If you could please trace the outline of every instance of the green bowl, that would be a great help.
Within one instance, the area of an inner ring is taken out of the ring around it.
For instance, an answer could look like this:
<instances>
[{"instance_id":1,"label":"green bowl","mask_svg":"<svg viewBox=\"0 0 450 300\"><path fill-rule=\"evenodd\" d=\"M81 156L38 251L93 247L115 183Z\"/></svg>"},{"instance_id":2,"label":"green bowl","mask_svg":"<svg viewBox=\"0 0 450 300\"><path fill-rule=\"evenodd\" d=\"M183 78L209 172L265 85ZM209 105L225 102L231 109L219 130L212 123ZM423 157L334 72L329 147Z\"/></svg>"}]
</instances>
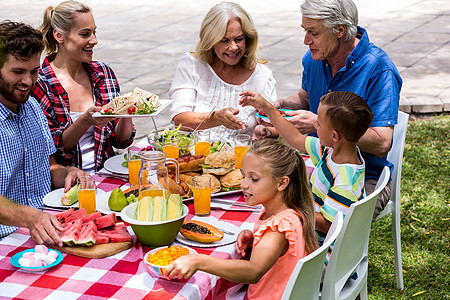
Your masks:
<instances>
[{"instance_id":1,"label":"green bowl","mask_svg":"<svg viewBox=\"0 0 450 300\"><path fill-rule=\"evenodd\" d=\"M180 217L172 220L159 222L155 222L139 221L133 218L138 201L125 207L121 212L121 218L131 226L138 239L142 244L154 247L159 247L172 244L180 230L185 218L189 211L186 205L183 204L183 215Z\"/></svg>"}]
</instances>

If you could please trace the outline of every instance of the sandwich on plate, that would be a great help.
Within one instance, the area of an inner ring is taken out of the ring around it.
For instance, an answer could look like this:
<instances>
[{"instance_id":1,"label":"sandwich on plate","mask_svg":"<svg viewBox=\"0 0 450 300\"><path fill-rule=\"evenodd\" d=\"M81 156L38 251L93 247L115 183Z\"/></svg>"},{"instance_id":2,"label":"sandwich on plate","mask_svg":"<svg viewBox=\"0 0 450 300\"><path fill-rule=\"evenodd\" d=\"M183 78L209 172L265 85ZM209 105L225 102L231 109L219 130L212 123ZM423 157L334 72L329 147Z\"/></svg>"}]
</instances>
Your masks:
<instances>
[{"instance_id":1,"label":"sandwich on plate","mask_svg":"<svg viewBox=\"0 0 450 300\"><path fill-rule=\"evenodd\" d=\"M221 190L224 192L231 191L240 190L241 188L241 182L243 178L241 171L239 169L235 169L230 172L220 177Z\"/></svg>"},{"instance_id":2,"label":"sandwich on plate","mask_svg":"<svg viewBox=\"0 0 450 300\"><path fill-rule=\"evenodd\" d=\"M112 115L122 115L145 114L149 114L154 113L161 104L158 96L150 92L143 90L139 88L135 88L132 92L119 96L113 99L107 104L102 107L101 114Z\"/></svg>"},{"instance_id":3,"label":"sandwich on plate","mask_svg":"<svg viewBox=\"0 0 450 300\"><path fill-rule=\"evenodd\" d=\"M216 152L212 153L206 157L205 162L202 166L204 174L210 173L216 175L224 175L232 171L234 166L236 162L236 158L234 154L227 152L222 151L220 152Z\"/></svg>"}]
</instances>

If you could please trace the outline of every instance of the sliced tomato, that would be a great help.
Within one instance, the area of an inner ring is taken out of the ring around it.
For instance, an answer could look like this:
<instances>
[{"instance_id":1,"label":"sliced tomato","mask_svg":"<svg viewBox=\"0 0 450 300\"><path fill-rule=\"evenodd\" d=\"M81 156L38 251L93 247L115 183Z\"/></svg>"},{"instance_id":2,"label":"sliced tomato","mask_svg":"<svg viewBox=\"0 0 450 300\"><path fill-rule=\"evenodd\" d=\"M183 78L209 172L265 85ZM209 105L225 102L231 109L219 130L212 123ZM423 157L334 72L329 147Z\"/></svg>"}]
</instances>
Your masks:
<instances>
[{"instance_id":1,"label":"sliced tomato","mask_svg":"<svg viewBox=\"0 0 450 300\"><path fill-rule=\"evenodd\" d=\"M136 112L136 108L133 106L129 108L128 109L128 114L134 114Z\"/></svg>"},{"instance_id":2,"label":"sliced tomato","mask_svg":"<svg viewBox=\"0 0 450 300\"><path fill-rule=\"evenodd\" d=\"M113 108L109 107L111 108L108 108L103 112L108 113L113 113Z\"/></svg>"}]
</instances>

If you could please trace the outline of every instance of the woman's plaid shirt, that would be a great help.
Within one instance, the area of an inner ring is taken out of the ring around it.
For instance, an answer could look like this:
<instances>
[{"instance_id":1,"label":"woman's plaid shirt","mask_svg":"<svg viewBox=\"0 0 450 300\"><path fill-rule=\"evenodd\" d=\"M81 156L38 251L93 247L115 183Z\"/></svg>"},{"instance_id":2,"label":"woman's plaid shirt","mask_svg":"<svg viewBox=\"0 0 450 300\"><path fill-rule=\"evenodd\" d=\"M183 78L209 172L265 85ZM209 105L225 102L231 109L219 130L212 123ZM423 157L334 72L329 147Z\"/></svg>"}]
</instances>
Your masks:
<instances>
[{"instance_id":1,"label":"woman's plaid shirt","mask_svg":"<svg viewBox=\"0 0 450 300\"><path fill-rule=\"evenodd\" d=\"M64 150L62 135L64 131L72 124L72 120L70 116L70 108L68 95L59 81L55 73L50 65L49 57L46 57L39 71L39 77L31 93L32 97L36 98L42 108L47 119L48 123L57 151L54 155L57 162L63 165L72 165L82 169L82 156L79 144L67 151ZM95 106L103 106L112 99L120 94L120 88L116 77L111 68L100 62L92 61L88 63L83 64L90 76ZM121 142L116 140L114 130L119 120L109 122L105 127L95 126L94 130L95 152L95 164L97 170L101 169L105 161L109 158L115 155L113 147L120 148L125 148L132 144L135 133L134 129L130 140Z\"/></svg>"}]
</instances>

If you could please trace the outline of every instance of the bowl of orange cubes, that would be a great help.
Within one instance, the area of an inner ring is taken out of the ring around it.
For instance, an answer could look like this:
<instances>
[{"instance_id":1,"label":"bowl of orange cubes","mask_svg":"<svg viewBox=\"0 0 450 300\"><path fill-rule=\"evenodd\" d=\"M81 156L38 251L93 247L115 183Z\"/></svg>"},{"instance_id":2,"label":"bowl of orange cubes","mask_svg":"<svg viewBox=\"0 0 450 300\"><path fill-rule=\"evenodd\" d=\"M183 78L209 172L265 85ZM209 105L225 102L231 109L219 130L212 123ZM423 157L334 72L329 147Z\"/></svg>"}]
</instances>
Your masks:
<instances>
[{"instance_id":1,"label":"bowl of orange cubes","mask_svg":"<svg viewBox=\"0 0 450 300\"><path fill-rule=\"evenodd\" d=\"M167 267L174 261L180 257L184 255L197 254L197 251L191 248L177 245L173 245L169 246L156 248L148 252L144 257L144 261L151 273L159 277L163 277Z\"/></svg>"}]
</instances>

